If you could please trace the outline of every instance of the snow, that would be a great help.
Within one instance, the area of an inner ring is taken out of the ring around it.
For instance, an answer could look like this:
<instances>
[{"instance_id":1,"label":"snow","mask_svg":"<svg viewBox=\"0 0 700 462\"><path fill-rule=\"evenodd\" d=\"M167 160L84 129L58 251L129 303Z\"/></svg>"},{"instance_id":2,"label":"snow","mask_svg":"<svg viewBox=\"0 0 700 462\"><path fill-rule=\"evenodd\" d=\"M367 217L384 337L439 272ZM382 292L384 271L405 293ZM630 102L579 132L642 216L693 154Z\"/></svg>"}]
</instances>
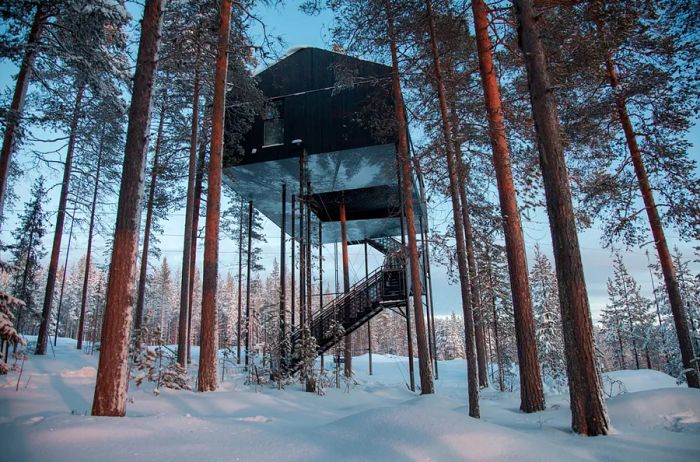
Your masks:
<instances>
[{"instance_id":1,"label":"snow","mask_svg":"<svg viewBox=\"0 0 700 462\"><path fill-rule=\"evenodd\" d=\"M547 395L547 410L532 415L519 412L519 394L482 390L481 420L466 416L466 367L462 360L440 361L436 395L421 397L408 391L405 383L408 371L407 358L373 354L374 376L367 375L367 356L354 357L358 384L347 393L342 389L327 389L325 397L304 392L298 383L281 390L266 387L255 389L244 385L241 372L232 371L215 393L201 393L162 389L160 396L154 396L152 383L138 389L131 383L126 418L91 417L90 412L97 358L75 350L75 341L60 338L54 355L28 357L17 392L17 371L0 379L0 443L3 448L3 460L94 461L98 453L101 462L124 460L215 461L247 460L266 461L358 460L435 460L562 461L594 461L654 460L677 461L700 460L700 391L676 386L674 379L656 371L617 371L606 375L623 383L626 392L607 400L614 429L610 436L587 438L571 434L567 395ZM330 356L325 364L333 366Z\"/></svg>"},{"instance_id":2,"label":"snow","mask_svg":"<svg viewBox=\"0 0 700 462\"><path fill-rule=\"evenodd\" d=\"M97 374L96 368L87 366L89 367L83 367L77 370L65 370L61 372L61 377L74 377L91 378L95 378Z\"/></svg>"},{"instance_id":3,"label":"snow","mask_svg":"<svg viewBox=\"0 0 700 462\"><path fill-rule=\"evenodd\" d=\"M268 65L261 65L253 72L253 76L256 76L283 60L295 53L301 50L308 48L313 48L309 45L298 45L289 48L274 62Z\"/></svg>"},{"instance_id":4,"label":"snow","mask_svg":"<svg viewBox=\"0 0 700 462\"><path fill-rule=\"evenodd\" d=\"M674 378L664 373L654 370L642 369L644 370L622 370L605 373L605 376L613 380L622 382L627 392L638 392L642 391L666 388L678 388L678 384Z\"/></svg>"}]
</instances>

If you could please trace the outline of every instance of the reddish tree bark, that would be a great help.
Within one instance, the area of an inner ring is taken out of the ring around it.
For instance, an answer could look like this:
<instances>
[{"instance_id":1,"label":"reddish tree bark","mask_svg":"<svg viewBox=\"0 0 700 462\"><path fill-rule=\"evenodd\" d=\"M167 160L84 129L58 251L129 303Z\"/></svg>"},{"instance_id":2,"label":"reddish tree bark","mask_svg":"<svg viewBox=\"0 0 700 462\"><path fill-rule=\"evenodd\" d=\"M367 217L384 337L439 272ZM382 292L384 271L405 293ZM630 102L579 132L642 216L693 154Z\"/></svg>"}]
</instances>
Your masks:
<instances>
[{"instance_id":1,"label":"reddish tree bark","mask_svg":"<svg viewBox=\"0 0 700 462\"><path fill-rule=\"evenodd\" d=\"M647 214L649 223L655 243L668 295L680 349L683 366L688 386L692 388L700 388L700 379L691 340L688 321L671 255L645 167L637 141L635 131L628 113L625 99L623 93L617 92L616 99L617 113L624 132L626 141ZM608 58L606 62L606 66L611 87L616 91L620 83L612 59Z\"/></svg>"},{"instance_id":2,"label":"reddish tree bark","mask_svg":"<svg viewBox=\"0 0 700 462\"><path fill-rule=\"evenodd\" d=\"M200 360L198 374L198 391L214 391L217 387L216 359L218 343L217 338L218 331L217 326L216 298L218 271L218 251L221 191L223 138L225 115L226 85L228 65L228 51L232 6L232 0L220 0L220 18L214 89L210 161L208 173L208 187L203 276Z\"/></svg>"},{"instance_id":3,"label":"reddish tree bark","mask_svg":"<svg viewBox=\"0 0 700 462\"><path fill-rule=\"evenodd\" d=\"M527 262L521 224L510 163L510 154L502 112L500 90L491 52L491 43L488 31L487 7L483 0L473 0L472 4L482 84L489 125L489 131L493 154L493 163L495 168L508 262L514 312L520 379L521 410L525 412L536 412L545 408L544 396L536 346L535 331L528 276Z\"/></svg>"},{"instance_id":4,"label":"reddish tree bark","mask_svg":"<svg viewBox=\"0 0 700 462\"><path fill-rule=\"evenodd\" d=\"M101 338L102 342L92 409L92 414L98 416L123 416L125 412L128 375L127 358L132 315L133 293L139 230L140 207L143 194L144 168L149 136L153 91L160 44L160 34L165 0L147 0L145 4L129 118L117 216Z\"/></svg>"},{"instance_id":5,"label":"reddish tree bark","mask_svg":"<svg viewBox=\"0 0 700 462\"><path fill-rule=\"evenodd\" d=\"M49 335L48 330L58 267L58 263L63 232L72 168L72 163L77 135L77 125L80 118L85 85L84 83L79 83L70 125L70 131L62 184L59 200L56 224L51 255L47 272L47 282L40 326L37 339L35 354L40 355L45 354Z\"/></svg>"},{"instance_id":6,"label":"reddish tree bark","mask_svg":"<svg viewBox=\"0 0 700 462\"><path fill-rule=\"evenodd\" d=\"M466 352L468 368L469 415L476 418L480 417L479 401L478 367L477 362L474 321L470 298L471 294L467 264L465 238L460 200L459 181L459 176L453 150L454 144L452 138L446 94L435 34L435 26L431 0L425 0L429 23L430 43L442 122L442 128L445 145L445 149L454 224L458 266L465 328Z\"/></svg>"},{"instance_id":7,"label":"reddish tree bark","mask_svg":"<svg viewBox=\"0 0 700 462\"><path fill-rule=\"evenodd\" d=\"M413 187L411 163L409 158L407 133L408 128L405 116L405 109L401 90L393 18L387 7L387 15L392 61L392 85L394 101L395 117L397 123L398 137L397 149L401 174L401 184L404 209L407 227L408 247L408 256L411 272L411 283L413 290L413 297L414 321L419 364L419 372L421 384L421 394L434 394L434 387L432 371L422 299L422 289L416 232L413 199ZM410 309L407 305L406 310Z\"/></svg>"},{"instance_id":8,"label":"reddish tree bark","mask_svg":"<svg viewBox=\"0 0 700 462\"><path fill-rule=\"evenodd\" d=\"M26 50L18 73L12 100L9 110L5 116L5 130L0 158L0 219L2 218L4 209L4 202L11 158L13 152L16 135L22 115L31 73L38 51L38 45L42 35L47 14L45 5L38 1L27 42Z\"/></svg>"},{"instance_id":9,"label":"reddish tree bark","mask_svg":"<svg viewBox=\"0 0 700 462\"><path fill-rule=\"evenodd\" d=\"M193 224L193 210L196 176L197 142L199 115L199 71L198 66L195 70L192 106L192 114L188 176L186 215L184 230L183 259L182 263L180 295L180 307L178 333L178 348L177 353L178 363L183 366L187 366L188 331L188 322L190 309L189 302L190 277L193 236L192 230Z\"/></svg>"},{"instance_id":10,"label":"reddish tree bark","mask_svg":"<svg viewBox=\"0 0 700 462\"><path fill-rule=\"evenodd\" d=\"M135 331L139 331L142 327L147 275L150 244L150 236L152 227L153 215L153 211L158 174L160 169L159 165L160 151L162 143L166 108L166 102L164 97L161 107L152 167L147 203L146 218L144 232L143 245L140 264L140 269L134 327Z\"/></svg>"},{"instance_id":11,"label":"reddish tree bark","mask_svg":"<svg viewBox=\"0 0 700 462\"><path fill-rule=\"evenodd\" d=\"M532 110L536 132L551 232L559 292L570 395L573 431L585 435L607 435L609 423L602 391L601 380L597 370L591 318L576 228L575 218L561 138L561 131L555 98L550 84L544 48L540 39L536 15L531 0L515 0L520 46L523 52L527 71Z\"/></svg>"}]
</instances>

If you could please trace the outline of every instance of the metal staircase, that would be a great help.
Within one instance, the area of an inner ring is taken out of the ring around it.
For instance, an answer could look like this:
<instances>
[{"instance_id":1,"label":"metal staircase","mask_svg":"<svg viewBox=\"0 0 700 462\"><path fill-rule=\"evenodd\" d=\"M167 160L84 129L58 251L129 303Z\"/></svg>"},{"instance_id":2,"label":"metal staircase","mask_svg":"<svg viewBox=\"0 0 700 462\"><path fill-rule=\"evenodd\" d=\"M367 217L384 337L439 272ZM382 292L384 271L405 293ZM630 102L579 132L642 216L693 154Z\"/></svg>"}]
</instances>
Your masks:
<instances>
[{"instance_id":1,"label":"metal staircase","mask_svg":"<svg viewBox=\"0 0 700 462\"><path fill-rule=\"evenodd\" d=\"M342 325L345 334L351 333L367 322L385 308L405 305L406 295L405 280L405 266L401 244L394 238L380 238L366 240L369 245L385 254L384 264L365 278L352 286L348 292L336 298L322 308L319 314L312 319L309 329L311 334L317 341L319 355L327 351L339 341L333 328L334 324L338 323ZM300 329L296 329L291 336L291 345L295 345L299 340L304 332ZM295 372L299 366L298 361L291 360L287 367L287 372Z\"/></svg>"}]
</instances>

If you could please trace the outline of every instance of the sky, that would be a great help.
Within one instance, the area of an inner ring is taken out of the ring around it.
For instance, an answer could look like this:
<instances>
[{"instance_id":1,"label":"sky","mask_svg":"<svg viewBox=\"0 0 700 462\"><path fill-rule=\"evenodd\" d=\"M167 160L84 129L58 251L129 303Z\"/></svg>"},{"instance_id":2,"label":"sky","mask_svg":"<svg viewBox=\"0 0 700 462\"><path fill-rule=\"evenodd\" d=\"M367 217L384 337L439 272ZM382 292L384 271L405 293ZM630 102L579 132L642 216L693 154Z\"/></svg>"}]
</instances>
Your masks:
<instances>
[{"instance_id":1,"label":"sky","mask_svg":"<svg viewBox=\"0 0 700 462\"><path fill-rule=\"evenodd\" d=\"M332 16L328 13L312 17L302 13L297 9L298 2L288 1L285 5L260 8L256 12L265 22L268 33L281 36L283 42L278 51L281 55L289 47L305 45L323 48L330 48L328 31L333 21ZM601 248L599 231L595 227L579 234L582 256L592 313L595 320L607 302L607 280L612 274L612 258L609 250ZM432 264L435 315L447 316L453 311L459 313L461 308L459 287L449 284L444 267ZM160 237L162 251L172 268L177 268L181 263L184 221L184 209L173 213L169 221L163 224L165 233ZM551 242L546 214L541 209L528 220L522 219L528 259L532 263L535 244L539 245L543 253L552 260ZM653 261L655 249L650 244L643 248L623 253L624 260L631 273L642 286L643 295L650 296L651 287L645 251L648 250ZM273 259L279 258L280 230L269 221L264 224L267 243L262 244L264 264L268 270L272 268ZM229 239L223 239L220 246L219 272L223 275L228 271L236 274L238 248ZM364 274L364 249L360 246L350 246L351 281L359 280ZM324 250L324 286L330 285L330 290L334 291L334 245L325 245ZM87 230L77 230L72 244L69 265L85 254ZM444 199L438 203L430 204L431 215L431 226L438 226L445 221L449 208ZM4 92L12 85L16 68L10 63L0 61L0 87ZM697 123L689 133L689 139L693 144L690 155L696 162L700 161L700 128ZM18 186L20 202L15 208L21 208L36 172L29 172ZM671 245L678 245L688 259L692 256L692 246L682 242L670 232L667 236ZM9 216L0 236L3 242L11 242L9 232L16 226L13 218ZM369 271L381 264L383 257L371 248L369 254ZM105 236L98 236L95 243L97 256L101 259ZM54 224L50 223L45 241L45 247L50 250ZM137 21L141 16L138 4L130 3L129 10ZM41 172L57 182L60 181L60 172L46 170ZM61 262L64 258L67 240L67 232L63 240ZM200 241L198 260L200 266L203 250ZM57 205L55 200L46 208L55 210ZM697 263L692 266L697 274L700 267Z\"/></svg>"}]
</instances>

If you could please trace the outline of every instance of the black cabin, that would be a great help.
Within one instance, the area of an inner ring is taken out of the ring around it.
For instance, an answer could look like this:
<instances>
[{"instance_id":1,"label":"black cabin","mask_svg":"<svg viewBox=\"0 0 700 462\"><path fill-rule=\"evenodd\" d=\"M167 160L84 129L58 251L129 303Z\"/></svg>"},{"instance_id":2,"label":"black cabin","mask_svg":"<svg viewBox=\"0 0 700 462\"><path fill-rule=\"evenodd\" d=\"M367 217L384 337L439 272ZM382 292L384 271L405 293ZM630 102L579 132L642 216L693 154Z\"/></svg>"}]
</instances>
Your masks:
<instances>
[{"instance_id":1,"label":"black cabin","mask_svg":"<svg viewBox=\"0 0 700 462\"><path fill-rule=\"evenodd\" d=\"M355 241L371 238L400 235L400 199L394 135L392 129L394 110L391 88L391 67L316 48L299 48L291 50L283 59L257 74L259 87L268 101L263 115L257 118L242 142L243 156L224 155L225 180L232 182L233 188L279 226L282 220L281 194L282 184L286 185L288 203L299 190L301 158L306 166L305 174L312 193L310 202L316 219L324 222L324 242L340 242L339 203L346 205L348 224L348 240ZM420 202L415 196L417 226L422 213ZM289 202L285 211L289 216L291 208Z\"/></svg>"}]
</instances>

